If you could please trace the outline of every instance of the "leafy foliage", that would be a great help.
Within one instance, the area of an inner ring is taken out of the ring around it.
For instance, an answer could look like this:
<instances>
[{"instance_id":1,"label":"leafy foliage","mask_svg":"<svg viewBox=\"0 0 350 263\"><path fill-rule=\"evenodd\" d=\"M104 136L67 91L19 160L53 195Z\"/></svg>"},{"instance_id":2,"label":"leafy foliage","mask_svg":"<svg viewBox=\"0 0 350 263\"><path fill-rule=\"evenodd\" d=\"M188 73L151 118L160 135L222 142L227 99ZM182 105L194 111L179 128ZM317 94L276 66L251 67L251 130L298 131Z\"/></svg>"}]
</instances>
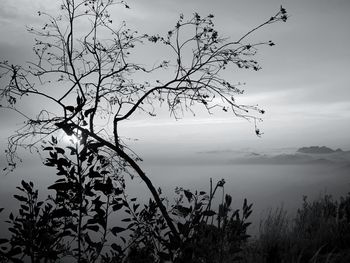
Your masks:
<instances>
[{"instance_id":1,"label":"leafy foliage","mask_svg":"<svg viewBox=\"0 0 350 263\"><path fill-rule=\"evenodd\" d=\"M65 229L64 222L54 215L57 213L54 203L50 202L38 201L38 190L34 190L34 186L32 182L28 182L22 181L20 186L16 188L21 192L21 195L14 194L14 198L18 200L21 204L16 217L11 213L7 222L12 225L9 229L12 235L9 240L3 239L1 241L2 245L1 252L4 257L14 262L22 262L20 258L30 258L31 262L39 262L44 259L54 261L60 259L59 255L65 253L66 249L62 242L65 235ZM17 256L19 255L23 255L19 258ZM8 244L8 246L3 245Z\"/></svg>"},{"instance_id":2,"label":"leafy foliage","mask_svg":"<svg viewBox=\"0 0 350 263\"><path fill-rule=\"evenodd\" d=\"M252 204L248 205L247 200L244 200L241 214L239 209L235 210L231 213L231 207L232 197L226 194L224 199L219 206L217 211L211 210L211 205L215 192L209 193L209 196L204 192L197 192L193 193L187 190L181 188L177 190L180 195L173 212L178 218L178 228L183 240L180 249L180 253L178 258L173 262L223 262L228 261L233 262L240 259L239 253L248 238L247 229L250 224L247 220L251 213ZM224 180L217 182L216 188L221 186L223 191Z\"/></svg>"}]
</instances>

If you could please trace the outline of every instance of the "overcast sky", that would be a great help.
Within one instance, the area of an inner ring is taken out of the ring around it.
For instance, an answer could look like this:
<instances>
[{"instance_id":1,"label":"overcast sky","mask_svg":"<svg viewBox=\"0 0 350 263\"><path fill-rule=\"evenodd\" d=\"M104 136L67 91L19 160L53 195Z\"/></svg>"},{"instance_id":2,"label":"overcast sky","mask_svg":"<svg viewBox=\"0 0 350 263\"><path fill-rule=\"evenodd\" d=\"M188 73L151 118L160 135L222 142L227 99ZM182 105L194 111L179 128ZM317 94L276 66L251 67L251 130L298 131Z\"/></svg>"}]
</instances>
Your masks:
<instances>
[{"instance_id":1,"label":"overcast sky","mask_svg":"<svg viewBox=\"0 0 350 263\"><path fill-rule=\"evenodd\" d=\"M273 48L262 47L258 56L262 68L260 72L246 71L233 71L228 77L234 82L246 82L245 95L239 98L239 102L257 104L266 110L266 114L260 127L264 134L261 139L254 136L254 125L243 120L238 120L227 114L221 113L211 117L199 111L195 119L189 112L182 120L176 121L165 115L152 119L141 115L131 120L123 129L125 136L140 139L137 146L146 151L150 146L162 148L164 143L178 147L197 151L204 150L218 150L248 147L259 148L295 147L311 145L326 145L332 147L350 148L350 71L349 61L350 57L350 0L291 0L287 1L267 0L220 0L216 1L202 0L135 0L127 2L132 9L117 9L114 14L114 20L125 19L130 27L146 33L166 33L175 24L180 12L188 16L195 12L205 15L211 13L215 15L215 25L218 30L233 40L238 39L243 33L264 21L279 10L281 3L290 16L287 23L280 23L269 26L256 33L252 39L265 41L272 40L277 44ZM40 21L37 15L37 10L55 11L54 0L0 0L0 58L20 63L29 58L33 41L31 35L26 34L25 25L34 25ZM3 139L16 127L16 116L2 111L0 115L2 125L5 119L9 124L0 128ZM158 54L148 53L148 57L156 57Z\"/></svg>"}]
</instances>

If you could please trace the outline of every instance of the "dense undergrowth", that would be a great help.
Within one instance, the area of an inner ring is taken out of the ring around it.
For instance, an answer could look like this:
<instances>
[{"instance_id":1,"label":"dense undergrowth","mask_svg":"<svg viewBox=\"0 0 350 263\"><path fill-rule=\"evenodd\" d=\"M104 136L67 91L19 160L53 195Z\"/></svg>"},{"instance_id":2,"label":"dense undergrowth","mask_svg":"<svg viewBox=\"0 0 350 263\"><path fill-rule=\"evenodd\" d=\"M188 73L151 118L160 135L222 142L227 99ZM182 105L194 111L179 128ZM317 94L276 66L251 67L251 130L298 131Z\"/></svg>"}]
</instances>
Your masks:
<instances>
[{"instance_id":1,"label":"dense undergrowth","mask_svg":"<svg viewBox=\"0 0 350 263\"><path fill-rule=\"evenodd\" d=\"M298 209L295 217L291 218L287 216L287 211L281 207L270 211L266 217L261 220L260 227L260 234L255 240L251 240L244 248L244 262L331 262L350 262L350 193L336 201L331 195L324 195L315 200L310 201L304 195L302 206Z\"/></svg>"}]
</instances>

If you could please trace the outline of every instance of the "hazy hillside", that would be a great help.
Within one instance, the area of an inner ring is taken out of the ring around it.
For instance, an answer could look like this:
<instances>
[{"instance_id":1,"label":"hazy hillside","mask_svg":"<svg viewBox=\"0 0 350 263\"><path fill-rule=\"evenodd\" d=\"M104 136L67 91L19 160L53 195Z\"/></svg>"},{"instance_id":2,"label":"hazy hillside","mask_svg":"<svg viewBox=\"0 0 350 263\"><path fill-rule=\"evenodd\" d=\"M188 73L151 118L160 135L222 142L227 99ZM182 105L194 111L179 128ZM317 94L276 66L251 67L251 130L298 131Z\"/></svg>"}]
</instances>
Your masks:
<instances>
[{"instance_id":1,"label":"hazy hillside","mask_svg":"<svg viewBox=\"0 0 350 263\"><path fill-rule=\"evenodd\" d=\"M230 160L231 163L242 164L328 164L326 165L332 164L346 166L350 166L350 151L344 151L340 149L334 150L330 148L324 146L320 147L316 146L312 146L310 147L304 147L300 148L293 153L261 153L251 152L245 153L240 156L236 156Z\"/></svg>"}]
</instances>

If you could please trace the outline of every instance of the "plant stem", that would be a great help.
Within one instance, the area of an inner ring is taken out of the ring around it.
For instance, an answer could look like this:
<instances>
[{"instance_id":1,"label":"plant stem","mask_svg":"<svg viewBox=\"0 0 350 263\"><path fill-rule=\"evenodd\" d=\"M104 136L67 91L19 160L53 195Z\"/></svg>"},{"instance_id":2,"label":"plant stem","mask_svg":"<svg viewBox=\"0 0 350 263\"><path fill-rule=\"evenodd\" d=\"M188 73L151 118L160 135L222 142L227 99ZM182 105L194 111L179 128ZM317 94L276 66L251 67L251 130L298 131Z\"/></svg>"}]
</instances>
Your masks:
<instances>
[{"instance_id":1,"label":"plant stem","mask_svg":"<svg viewBox=\"0 0 350 263\"><path fill-rule=\"evenodd\" d=\"M79 185L78 186L78 200L79 204L78 219L78 263L82 262L81 261L81 232L82 214L82 193L81 189L82 187L81 168L81 164L79 159L78 148L78 144L76 144L76 148L77 166L77 172Z\"/></svg>"}]
</instances>

